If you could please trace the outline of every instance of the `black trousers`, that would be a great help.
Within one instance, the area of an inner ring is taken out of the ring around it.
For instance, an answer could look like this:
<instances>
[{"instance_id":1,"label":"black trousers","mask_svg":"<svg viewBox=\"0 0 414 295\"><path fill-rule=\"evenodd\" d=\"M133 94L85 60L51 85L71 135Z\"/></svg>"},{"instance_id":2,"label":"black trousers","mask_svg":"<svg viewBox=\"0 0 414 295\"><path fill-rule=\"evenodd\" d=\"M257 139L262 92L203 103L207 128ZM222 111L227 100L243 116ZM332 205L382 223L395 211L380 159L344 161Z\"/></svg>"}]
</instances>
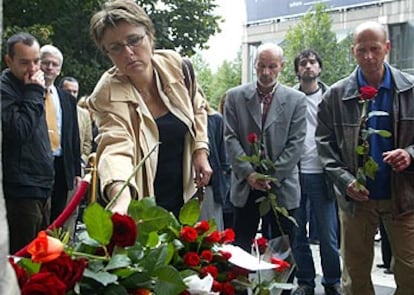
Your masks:
<instances>
[{"instance_id":1,"label":"black trousers","mask_svg":"<svg viewBox=\"0 0 414 295\"><path fill-rule=\"evenodd\" d=\"M263 196L263 192L255 190L252 190L249 195L247 202L243 208L235 207L234 212L233 228L236 235L234 244L240 247L250 253L252 242L257 233L258 225L260 220L259 205L255 200ZM289 219L279 214L278 216L281 227L280 229L276 220L274 213L271 211L261 219L265 228L263 228L264 236L269 239L277 237L285 234L289 236L289 240L291 244L293 243L294 231L295 226ZM288 210L290 216L294 216L296 208L292 210Z\"/></svg>"},{"instance_id":2,"label":"black trousers","mask_svg":"<svg viewBox=\"0 0 414 295\"><path fill-rule=\"evenodd\" d=\"M68 193L68 188L65 175L63 157L55 157L54 161L55 175L55 180L52 193L51 204L51 208L50 223L52 223L60 214L64 210L66 206Z\"/></svg>"},{"instance_id":3,"label":"black trousers","mask_svg":"<svg viewBox=\"0 0 414 295\"><path fill-rule=\"evenodd\" d=\"M385 267L385 268L389 269L391 267L392 253L391 246L383 223L381 219L380 221L380 225L381 245L381 251L383 263Z\"/></svg>"},{"instance_id":4,"label":"black trousers","mask_svg":"<svg viewBox=\"0 0 414 295\"><path fill-rule=\"evenodd\" d=\"M45 229L48 225L50 214L50 198L42 199L17 198L15 199L6 199L7 217L9 229L10 245L10 254L13 254L21 249L31 242L37 236L38 232Z\"/></svg>"}]
</instances>

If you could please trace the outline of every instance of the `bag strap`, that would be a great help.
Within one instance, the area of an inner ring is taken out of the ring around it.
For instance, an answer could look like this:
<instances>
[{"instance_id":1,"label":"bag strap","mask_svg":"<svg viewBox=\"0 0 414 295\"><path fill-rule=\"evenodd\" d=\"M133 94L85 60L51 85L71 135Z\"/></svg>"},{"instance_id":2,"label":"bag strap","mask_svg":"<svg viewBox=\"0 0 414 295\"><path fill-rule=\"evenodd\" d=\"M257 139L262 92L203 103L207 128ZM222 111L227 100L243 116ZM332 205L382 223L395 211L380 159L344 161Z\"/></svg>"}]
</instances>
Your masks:
<instances>
[{"instance_id":1,"label":"bag strap","mask_svg":"<svg viewBox=\"0 0 414 295\"><path fill-rule=\"evenodd\" d=\"M194 82L195 80L195 74L193 66L191 60L187 57L183 57L182 60L182 70L184 75L184 79L185 85L188 90L188 92L192 101L193 101L197 90Z\"/></svg>"}]
</instances>

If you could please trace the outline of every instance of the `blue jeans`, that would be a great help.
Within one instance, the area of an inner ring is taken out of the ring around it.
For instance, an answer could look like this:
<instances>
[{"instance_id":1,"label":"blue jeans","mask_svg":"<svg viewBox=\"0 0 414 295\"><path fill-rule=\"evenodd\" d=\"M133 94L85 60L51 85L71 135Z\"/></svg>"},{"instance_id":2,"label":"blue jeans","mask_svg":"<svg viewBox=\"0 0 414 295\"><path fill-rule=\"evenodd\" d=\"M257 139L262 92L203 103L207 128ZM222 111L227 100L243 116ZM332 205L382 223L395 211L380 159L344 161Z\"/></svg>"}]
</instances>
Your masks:
<instances>
[{"instance_id":1,"label":"blue jeans","mask_svg":"<svg viewBox=\"0 0 414 295\"><path fill-rule=\"evenodd\" d=\"M293 252L297 267L296 277L299 285L305 285L315 289L315 270L314 263L307 235L306 225L308 220L306 206L307 200L309 200L311 208L315 218L317 229L319 235L321 263L323 274L322 285L335 285L340 284L341 273L337 234L338 230L338 223L335 197L331 195L327 185L326 179L324 174L302 174L300 175L301 181L301 201L300 206L296 211L296 219L299 227L295 230L295 236L293 246Z\"/></svg>"}]
</instances>

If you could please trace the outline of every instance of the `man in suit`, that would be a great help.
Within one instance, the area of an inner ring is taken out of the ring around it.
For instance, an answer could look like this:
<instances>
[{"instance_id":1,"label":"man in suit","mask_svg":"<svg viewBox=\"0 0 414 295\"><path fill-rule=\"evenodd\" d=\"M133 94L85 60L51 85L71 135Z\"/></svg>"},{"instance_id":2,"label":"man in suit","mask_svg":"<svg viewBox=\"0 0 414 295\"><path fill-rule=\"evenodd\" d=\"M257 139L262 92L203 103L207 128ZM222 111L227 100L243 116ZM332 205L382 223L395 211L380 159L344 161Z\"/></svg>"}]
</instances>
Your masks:
<instances>
[{"instance_id":1,"label":"man in suit","mask_svg":"<svg viewBox=\"0 0 414 295\"><path fill-rule=\"evenodd\" d=\"M55 108L60 141L58 147L53 152L54 157L55 181L52 193L51 206L51 223L56 219L66 206L68 191L75 188L80 180L81 170L80 157L80 143L76 104L76 100L68 93L62 89L55 87L54 83L61 70L63 62L63 56L59 49L52 45L46 45L40 48L40 68L44 72L46 88L49 89L52 96Z\"/></svg>"},{"instance_id":2,"label":"man in suit","mask_svg":"<svg viewBox=\"0 0 414 295\"><path fill-rule=\"evenodd\" d=\"M252 241L256 234L260 218L259 205L256 200L264 196L270 190L276 194L278 205L286 208L291 216L299 206L300 196L300 189L297 164L303 149L306 130L306 103L304 94L279 83L277 79L284 66L283 51L280 47L274 44L264 44L258 47L255 62L257 81L230 89L227 93L224 108L225 130L225 136L229 158L233 168L232 173L230 199L235 207L234 216L234 229L236 236L235 244L250 252ZM250 133L254 133L258 135L264 156L272 160L276 166L275 172L271 176L277 178L276 184L257 177L258 173L251 163L240 161L238 157L253 154L251 143L247 140ZM272 237L279 237L282 233L287 234L292 242L294 225L289 219L279 214L281 229L277 226L273 215Z\"/></svg>"},{"instance_id":3,"label":"man in suit","mask_svg":"<svg viewBox=\"0 0 414 295\"><path fill-rule=\"evenodd\" d=\"M82 167L86 167L88 163L88 158L91 152L92 148L92 124L89 112L85 109L77 105L77 112L79 129L80 141L80 146ZM74 77L66 76L61 79L59 84L60 88L64 89L72 95L75 100L77 99L79 92L79 83Z\"/></svg>"},{"instance_id":4,"label":"man in suit","mask_svg":"<svg viewBox=\"0 0 414 295\"><path fill-rule=\"evenodd\" d=\"M7 210L7 217L10 234L10 253L14 253L24 247L36 237L38 232L47 226L50 218L50 198L53 185L54 174L53 169L53 159L48 136L48 128L46 123L44 107L45 101L45 88L44 74L40 69L39 61L40 57L38 41L31 35L27 33L17 33L9 38L7 42L7 52L5 59L8 68L1 73L2 143L3 187ZM7 233L2 226L0 233Z\"/></svg>"}]
</instances>

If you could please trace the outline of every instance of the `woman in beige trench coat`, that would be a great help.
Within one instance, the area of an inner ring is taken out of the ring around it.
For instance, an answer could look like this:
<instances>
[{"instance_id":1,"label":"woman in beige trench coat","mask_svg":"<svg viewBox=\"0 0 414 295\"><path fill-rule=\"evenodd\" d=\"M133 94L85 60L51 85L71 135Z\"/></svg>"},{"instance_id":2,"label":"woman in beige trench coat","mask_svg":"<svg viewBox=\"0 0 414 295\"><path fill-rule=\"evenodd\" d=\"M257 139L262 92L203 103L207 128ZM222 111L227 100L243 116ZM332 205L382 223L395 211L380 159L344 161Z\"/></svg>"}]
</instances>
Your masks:
<instances>
[{"instance_id":1,"label":"woman in beige trench coat","mask_svg":"<svg viewBox=\"0 0 414 295\"><path fill-rule=\"evenodd\" d=\"M212 171L208 161L207 117L204 98L198 92L192 99L184 82L184 75L182 71L182 59L179 54L169 50L154 50L154 28L152 22L142 8L132 1L122 1L107 2L103 9L92 16L90 28L93 38L98 47L110 58L114 66L102 75L89 99L89 106L95 113L99 128L97 156L98 162L98 171L104 196L108 199L114 198L140 160L147 154L157 142L161 142L158 152L152 153L144 165L129 184L129 190L124 190L112 210L116 212L125 213L132 198L139 198L155 195L157 203L177 214L179 207L193 195L197 187L202 187L208 184Z\"/></svg>"}]
</instances>

